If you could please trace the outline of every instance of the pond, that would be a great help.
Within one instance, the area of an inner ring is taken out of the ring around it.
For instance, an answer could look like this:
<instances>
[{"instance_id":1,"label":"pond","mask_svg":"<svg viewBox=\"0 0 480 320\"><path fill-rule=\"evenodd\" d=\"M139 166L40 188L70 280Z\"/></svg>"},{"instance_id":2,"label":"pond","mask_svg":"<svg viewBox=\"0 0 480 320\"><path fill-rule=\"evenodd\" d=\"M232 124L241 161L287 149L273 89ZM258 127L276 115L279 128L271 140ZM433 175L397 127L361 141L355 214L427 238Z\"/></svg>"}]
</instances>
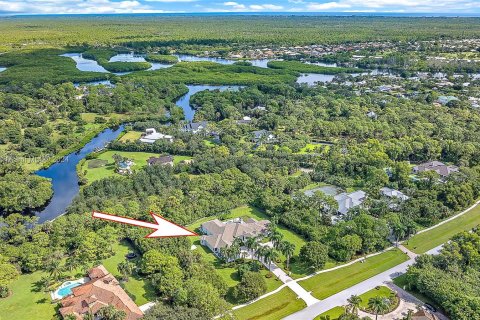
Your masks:
<instances>
[{"instance_id":1,"label":"pond","mask_svg":"<svg viewBox=\"0 0 480 320\"><path fill-rule=\"evenodd\" d=\"M188 93L183 96L177 100L176 105L182 108L184 112L186 121L193 121L195 113L195 109L192 108L190 104L190 97L196 93L206 90L218 90L222 91L231 90L236 91L243 87L241 86L225 86L203 85L187 85L188 89L189 89Z\"/></svg>"},{"instance_id":2,"label":"pond","mask_svg":"<svg viewBox=\"0 0 480 320\"><path fill-rule=\"evenodd\" d=\"M2 72L6 70L8 68L3 67L0 67L0 72Z\"/></svg>"},{"instance_id":3,"label":"pond","mask_svg":"<svg viewBox=\"0 0 480 320\"><path fill-rule=\"evenodd\" d=\"M65 213L66 209L70 204L79 191L78 178L76 170L77 164L90 153L102 148L107 144L117 138L123 130L123 125L113 129L107 129L103 131L95 137L82 148L78 151L67 155L62 161L55 163L48 168L37 171L37 175L51 179L53 191L53 196L48 203L42 210L35 212L35 215L39 217L39 223L54 219L59 216Z\"/></svg>"}]
</instances>

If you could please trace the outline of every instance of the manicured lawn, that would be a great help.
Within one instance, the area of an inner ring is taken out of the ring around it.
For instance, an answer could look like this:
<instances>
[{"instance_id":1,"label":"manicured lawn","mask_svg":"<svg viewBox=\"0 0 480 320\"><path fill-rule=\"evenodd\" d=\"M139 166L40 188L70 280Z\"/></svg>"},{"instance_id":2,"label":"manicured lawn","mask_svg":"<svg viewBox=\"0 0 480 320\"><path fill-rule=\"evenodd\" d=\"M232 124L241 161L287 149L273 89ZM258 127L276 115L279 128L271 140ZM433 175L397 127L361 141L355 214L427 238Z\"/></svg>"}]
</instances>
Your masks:
<instances>
[{"instance_id":1,"label":"manicured lawn","mask_svg":"<svg viewBox=\"0 0 480 320\"><path fill-rule=\"evenodd\" d=\"M312 295L319 299L323 299L363 281L395 266L409 259L404 253L397 249L394 249L369 258L363 263L358 262L352 265L329 272L322 273L306 280L298 282L298 283L308 291L312 291Z\"/></svg>"},{"instance_id":2,"label":"manicured lawn","mask_svg":"<svg viewBox=\"0 0 480 320\"><path fill-rule=\"evenodd\" d=\"M136 131L128 131L118 140L121 142L128 142L126 141L134 142L141 138L142 132Z\"/></svg>"},{"instance_id":3,"label":"manicured lawn","mask_svg":"<svg viewBox=\"0 0 480 320\"><path fill-rule=\"evenodd\" d=\"M21 275L18 279L9 285L13 292L11 296L4 299L0 299L0 319L5 320L18 320L35 319L50 320L54 318L55 314L55 304L52 304L49 294L37 289L35 285L46 274L42 272L33 272L35 273Z\"/></svg>"},{"instance_id":4,"label":"manicured lawn","mask_svg":"<svg viewBox=\"0 0 480 320\"><path fill-rule=\"evenodd\" d=\"M86 177L89 183L98 180L111 176L115 175L122 176L115 172L115 163L113 159L113 155L116 154L129 159L133 161L135 165L131 166L132 170L137 170L142 168L147 165L147 160L151 157L157 157L160 155L156 153L138 152L134 152L114 151L110 150L99 154L97 158L95 159L88 160L82 165L80 169L82 173L86 171ZM106 165L100 167L94 168L89 167L89 163L93 162L96 160L102 160L107 161ZM174 156L174 165L184 160L191 159L191 157L185 156Z\"/></svg>"},{"instance_id":5,"label":"manicured lawn","mask_svg":"<svg viewBox=\"0 0 480 320\"><path fill-rule=\"evenodd\" d=\"M368 300L374 297L390 298L390 297L393 292L392 290L385 286L381 286L377 289L375 288L367 292L366 292L359 296L362 300L361 304L360 302L360 306L363 310L368 308Z\"/></svg>"},{"instance_id":6,"label":"manicured lawn","mask_svg":"<svg viewBox=\"0 0 480 320\"><path fill-rule=\"evenodd\" d=\"M470 230L480 224L480 206L478 206L461 216L440 226L428 231L415 235L405 243L406 247L416 253L423 253L446 242L456 234L460 232Z\"/></svg>"},{"instance_id":7,"label":"manicured lawn","mask_svg":"<svg viewBox=\"0 0 480 320\"><path fill-rule=\"evenodd\" d=\"M306 306L303 300L297 298L296 294L287 287L274 294L233 312L238 320L277 320L296 312L302 309Z\"/></svg>"},{"instance_id":8,"label":"manicured lawn","mask_svg":"<svg viewBox=\"0 0 480 320\"><path fill-rule=\"evenodd\" d=\"M331 320L335 320L339 318L341 315L345 313L345 308L343 307L337 306L325 312L314 318L314 320L321 320L319 319L323 316L329 316Z\"/></svg>"}]
</instances>

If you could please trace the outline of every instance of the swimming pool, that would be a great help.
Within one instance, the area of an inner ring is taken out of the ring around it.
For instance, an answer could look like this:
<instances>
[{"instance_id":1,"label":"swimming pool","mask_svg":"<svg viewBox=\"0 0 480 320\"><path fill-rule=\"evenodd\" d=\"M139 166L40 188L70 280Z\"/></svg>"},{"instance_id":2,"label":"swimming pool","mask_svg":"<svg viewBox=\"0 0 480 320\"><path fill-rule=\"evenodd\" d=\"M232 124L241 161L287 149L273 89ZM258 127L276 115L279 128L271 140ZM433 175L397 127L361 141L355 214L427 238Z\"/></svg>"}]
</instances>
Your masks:
<instances>
[{"instance_id":1,"label":"swimming pool","mask_svg":"<svg viewBox=\"0 0 480 320\"><path fill-rule=\"evenodd\" d=\"M73 281L68 281L62 284L56 291L52 293L52 298L56 300L57 299L62 299L66 296L70 295L72 293L72 289L85 283L85 279L81 279Z\"/></svg>"}]
</instances>

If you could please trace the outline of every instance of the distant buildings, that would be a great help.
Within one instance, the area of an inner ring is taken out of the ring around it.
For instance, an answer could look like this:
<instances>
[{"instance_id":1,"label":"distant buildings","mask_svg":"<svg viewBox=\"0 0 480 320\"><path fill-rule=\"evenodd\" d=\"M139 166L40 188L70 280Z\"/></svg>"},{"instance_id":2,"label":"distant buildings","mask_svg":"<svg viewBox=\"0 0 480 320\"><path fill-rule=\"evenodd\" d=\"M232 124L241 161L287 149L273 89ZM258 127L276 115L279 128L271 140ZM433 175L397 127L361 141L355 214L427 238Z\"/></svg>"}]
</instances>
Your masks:
<instances>
[{"instance_id":1,"label":"distant buildings","mask_svg":"<svg viewBox=\"0 0 480 320\"><path fill-rule=\"evenodd\" d=\"M245 219L245 221L239 218L224 222L216 219L206 222L201 225L201 230L204 234L201 238L201 244L206 246L219 257L221 248L231 247L235 238L240 238L245 241L248 238L262 236L266 235L267 228L270 223L268 220L262 220L258 221L252 218Z\"/></svg>"},{"instance_id":2,"label":"distant buildings","mask_svg":"<svg viewBox=\"0 0 480 320\"><path fill-rule=\"evenodd\" d=\"M72 293L64 298L60 302L60 307L59 311L64 319L68 316L72 315L79 320L83 319L85 315L91 313L97 319L96 315L101 308L111 305L117 309L125 312L126 316L125 320L136 320L143 317L143 313L123 289L117 279L112 275L101 265L92 269L88 273L89 281L81 285L71 289Z\"/></svg>"},{"instance_id":3,"label":"distant buildings","mask_svg":"<svg viewBox=\"0 0 480 320\"><path fill-rule=\"evenodd\" d=\"M265 130L259 130L257 131L253 131L252 134L252 142L254 142L258 144L265 143L270 143L276 141L276 138L274 134L269 131Z\"/></svg>"},{"instance_id":4,"label":"distant buildings","mask_svg":"<svg viewBox=\"0 0 480 320\"><path fill-rule=\"evenodd\" d=\"M442 105L446 105L451 102L454 101L459 101L459 99L453 96L439 96L437 100L437 104L438 103Z\"/></svg>"},{"instance_id":5,"label":"distant buildings","mask_svg":"<svg viewBox=\"0 0 480 320\"><path fill-rule=\"evenodd\" d=\"M434 171L438 173L442 178L448 177L451 173L460 171L458 167L453 165L447 165L441 162L437 161L433 161L425 163L413 167L413 173L417 174L422 172L429 171Z\"/></svg>"},{"instance_id":6,"label":"distant buildings","mask_svg":"<svg viewBox=\"0 0 480 320\"><path fill-rule=\"evenodd\" d=\"M148 128L139 140L140 141L144 143L147 143L152 144L158 140L166 140L170 142L173 142L174 137L170 135L166 135L158 132L153 128Z\"/></svg>"}]
</instances>

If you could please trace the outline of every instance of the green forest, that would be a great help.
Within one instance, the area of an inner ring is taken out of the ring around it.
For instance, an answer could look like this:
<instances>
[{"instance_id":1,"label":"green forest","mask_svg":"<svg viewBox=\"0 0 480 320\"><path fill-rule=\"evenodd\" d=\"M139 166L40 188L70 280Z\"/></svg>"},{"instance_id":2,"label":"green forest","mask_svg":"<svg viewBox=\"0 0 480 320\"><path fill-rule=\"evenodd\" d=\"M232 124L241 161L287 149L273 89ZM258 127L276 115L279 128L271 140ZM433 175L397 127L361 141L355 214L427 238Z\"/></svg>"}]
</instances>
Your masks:
<instances>
[{"instance_id":1,"label":"green forest","mask_svg":"<svg viewBox=\"0 0 480 320\"><path fill-rule=\"evenodd\" d=\"M478 76L480 43L470 39L480 38L478 18L427 18L256 16L111 16L75 17L8 17L0 19L0 66L7 69L0 72L0 318L18 320L36 316L48 320L61 318L48 294L66 281L82 278L89 269L103 263L120 281L122 287L138 305L158 301L143 319L235 319L242 309L230 310L279 288L284 283L268 270L274 264L295 280L388 249L402 241L408 242L418 231L432 227L473 205L480 197L480 80ZM478 318L478 230L456 234L438 256L421 255L407 273L408 287L432 300L452 319ZM200 225L208 220L254 219L270 221L262 237L235 240L216 255L196 238L148 239L149 230L92 219L93 210L151 222L151 211L201 234ZM77 166L79 192L61 217L39 224L34 212L43 208L53 196L52 181L34 174L82 147L103 130L123 125L121 137L87 155ZM289 304L291 292L282 289L277 292L284 307L262 304L259 315L293 313L303 306L302 300ZM408 259L397 249L386 252L395 259L370 259L372 276L391 267L388 263ZM80 71L67 53L78 53L110 72ZM141 53L147 62L109 62L117 53ZM363 194L360 204L342 210L338 195ZM231 58L226 64L209 61L179 61L177 54L190 54L197 58ZM192 94L189 101L181 101L193 85L218 86ZM161 133L162 139L142 143L148 129ZM172 156L167 165L146 163L149 158ZM302 76L324 77L320 82L300 82ZM164 69L149 70L153 63L168 64ZM19 311L17 299L32 301ZM389 196L384 189L400 192L402 197ZM253 65L255 59L267 61L263 67ZM465 226L455 225L455 232L469 231ZM337 64L333 66L315 65L317 61ZM126 253L135 253L135 259L125 259ZM136 161L128 171L121 166ZM430 250L428 239L420 247ZM229 90L221 85L239 86Z\"/></svg>"}]
</instances>

